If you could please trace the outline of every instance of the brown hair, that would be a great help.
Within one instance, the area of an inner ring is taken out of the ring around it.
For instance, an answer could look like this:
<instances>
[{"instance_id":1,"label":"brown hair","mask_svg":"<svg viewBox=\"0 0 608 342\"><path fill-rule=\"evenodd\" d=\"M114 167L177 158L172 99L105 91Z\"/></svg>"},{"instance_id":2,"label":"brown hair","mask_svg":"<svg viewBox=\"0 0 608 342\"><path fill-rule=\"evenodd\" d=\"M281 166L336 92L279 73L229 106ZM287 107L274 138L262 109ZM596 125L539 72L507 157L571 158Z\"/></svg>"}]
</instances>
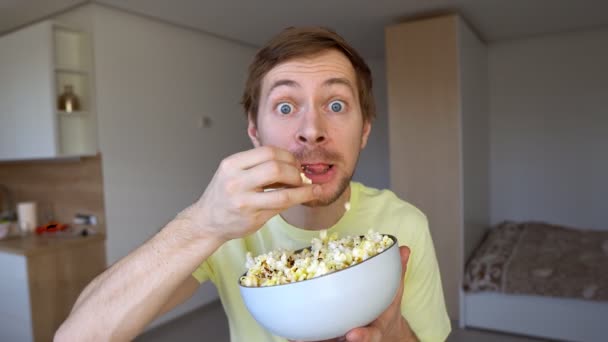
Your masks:
<instances>
[{"instance_id":1,"label":"brown hair","mask_svg":"<svg viewBox=\"0 0 608 342\"><path fill-rule=\"evenodd\" d=\"M252 115L251 119L256 123L259 106L259 101L263 78L275 66L290 59L310 56L327 50L334 49L343 53L350 61L354 68L357 80L357 86L360 104L364 121L372 121L376 114L374 100L372 92L372 78L370 69L361 56L340 36L330 29L318 27L304 27L300 28L290 27L280 33L258 51L253 61L250 65L242 102L246 115Z\"/></svg>"}]
</instances>

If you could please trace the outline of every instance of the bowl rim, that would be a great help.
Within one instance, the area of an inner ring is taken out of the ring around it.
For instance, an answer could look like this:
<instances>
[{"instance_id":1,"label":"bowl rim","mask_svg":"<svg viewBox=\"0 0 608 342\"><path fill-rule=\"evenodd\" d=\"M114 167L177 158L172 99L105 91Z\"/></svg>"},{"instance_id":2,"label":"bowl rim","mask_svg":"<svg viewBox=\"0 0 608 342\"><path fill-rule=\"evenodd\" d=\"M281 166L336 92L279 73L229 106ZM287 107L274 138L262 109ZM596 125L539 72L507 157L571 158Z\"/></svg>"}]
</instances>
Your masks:
<instances>
[{"instance_id":1,"label":"bowl rim","mask_svg":"<svg viewBox=\"0 0 608 342\"><path fill-rule=\"evenodd\" d=\"M299 284L304 282L313 280L318 279L347 270L362 264L392 249L393 247L398 246L398 242L397 238L393 235L389 234L380 234L383 236L388 236L393 240L393 244L388 248L377 254L364 260L363 261L345 268L328 273L312 278L285 284L278 284L267 286L248 286L242 285L240 279L247 274L248 271L245 271L237 280L239 287L244 288L250 289L259 288L270 288L295 284ZM294 251L295 254L305 249L308 249L312 246L310 245ZM359 237L363 237L366 235L359 235Z\"/></svg>"}]
</instances>

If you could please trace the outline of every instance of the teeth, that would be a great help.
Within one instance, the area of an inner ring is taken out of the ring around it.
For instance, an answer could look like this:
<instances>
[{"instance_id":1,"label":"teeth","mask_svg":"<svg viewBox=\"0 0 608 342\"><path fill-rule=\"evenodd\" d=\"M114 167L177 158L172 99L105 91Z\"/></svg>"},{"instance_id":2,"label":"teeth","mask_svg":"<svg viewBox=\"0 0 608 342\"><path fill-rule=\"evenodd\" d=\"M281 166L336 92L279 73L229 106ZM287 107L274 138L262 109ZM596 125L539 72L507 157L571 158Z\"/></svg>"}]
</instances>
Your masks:
<instances>
[{"instance_id":1,"label":"teeth","mask_svg":"<svg viewBox=\"0 0 608 342\"><path fill-rule=\"evenodd\" d=\"M303 165L305 166L301 166L302 173L319 173L313 167L312 169L307 165ZM326 172L332 168L332 165L327 165L320 173Z\"/></svg>"}]
</instances>

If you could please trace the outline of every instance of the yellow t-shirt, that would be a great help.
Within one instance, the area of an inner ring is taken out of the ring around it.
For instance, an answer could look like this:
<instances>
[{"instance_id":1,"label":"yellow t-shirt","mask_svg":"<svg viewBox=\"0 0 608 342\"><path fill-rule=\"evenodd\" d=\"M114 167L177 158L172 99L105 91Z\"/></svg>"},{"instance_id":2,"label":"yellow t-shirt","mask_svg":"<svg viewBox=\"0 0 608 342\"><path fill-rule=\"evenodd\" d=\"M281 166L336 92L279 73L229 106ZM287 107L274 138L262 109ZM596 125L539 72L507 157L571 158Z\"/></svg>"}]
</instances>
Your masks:
<instances>
[{"instance_id":1,"label":"yellow t-shirt","mask_svg":"<svg viewBox=\"0 0 608 342\"><path fill-rule=\"evenodd\" d=\"M411 249L411 253L405 278L405 288L401 307L403 315L421 341L445 341L451 329L446 309L436 257L426 218L418 209L396 197L391 191L368 188L359 183L351 182L351 208L343 216L328 232L338 232L339 236L364 234L371 228L379 232L396 236L400 245L406 245ZM299 249L310 245L311 239L318 236L319 232L300 229L289 224L279 214L271 219L257 232L244 238L227 242L194 271L193 276L200 282L211 280L216 286L229 321L231 342L285 342L285 339L273 335L257 323L247 310L239 292L238 279L246 270L245 265L246 253L251 252L254 256L280 248L289 249Z\"/></svg>"}]
</instances>

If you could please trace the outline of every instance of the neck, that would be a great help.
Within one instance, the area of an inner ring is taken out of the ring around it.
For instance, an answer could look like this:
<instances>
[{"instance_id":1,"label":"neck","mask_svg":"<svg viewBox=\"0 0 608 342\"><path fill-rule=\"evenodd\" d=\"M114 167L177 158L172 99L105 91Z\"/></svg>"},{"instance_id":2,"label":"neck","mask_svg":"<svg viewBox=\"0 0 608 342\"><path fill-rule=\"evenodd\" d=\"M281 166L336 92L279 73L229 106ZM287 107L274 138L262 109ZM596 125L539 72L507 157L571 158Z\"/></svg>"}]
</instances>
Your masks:
<instances>
[{"instance_id":1,"label":"neck","mask_svg":"<svg viewBox=\"0 0 608 342\"><path fill-rule=\"evenodd\" d=\"M350 200L351 190L350 184L345 191L340 196L337 200L327 206L311 207L300 205L292 207L281 213L284 220L293 226L308 230L320 230L329 228L338 222L345 212L345 203Z\"/></svg>"}]
</instances>

